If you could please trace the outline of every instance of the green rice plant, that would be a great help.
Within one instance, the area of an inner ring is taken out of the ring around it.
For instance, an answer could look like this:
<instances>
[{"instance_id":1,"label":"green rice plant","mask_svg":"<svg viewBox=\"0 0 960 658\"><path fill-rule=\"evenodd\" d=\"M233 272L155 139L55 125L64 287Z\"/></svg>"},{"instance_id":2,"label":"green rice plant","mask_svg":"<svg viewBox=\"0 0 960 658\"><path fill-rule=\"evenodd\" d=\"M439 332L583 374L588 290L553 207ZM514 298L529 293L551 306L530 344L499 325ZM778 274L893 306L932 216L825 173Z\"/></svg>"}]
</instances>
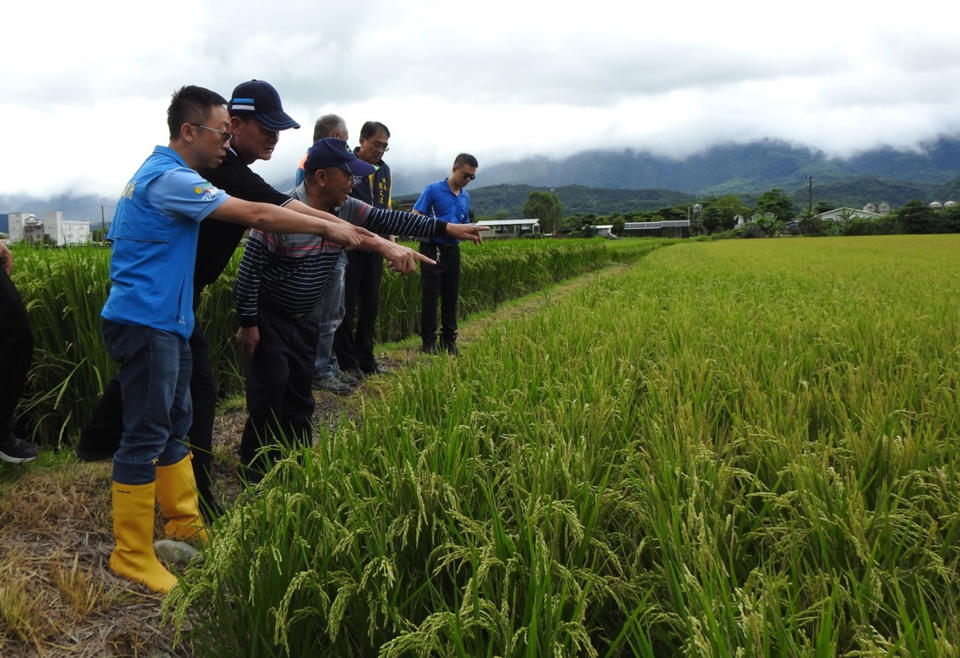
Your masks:
<instances>
[{"instance_id":1,"label":"green rice plant","mask_svg":"<svg viewBox=\"0 0 960 658\"><path fill-rule=\"evenodd\" d=\"M476 312L491 310L501 303L542 289L561 280L617 262L629 262L643 257L657 248L670 244L672 240L632 239L613 242L599 238L585 240L542 241L520 240L487 241L479 245L464 243L460 244L462 261L458 313L462 319ZM381 287L380 312L377 319L377 340L381 342L398 340L419 331L421 300L419 273L409 276L401 276L391 271L385 271Z\"/></svg>"},{"instance_id":2,"label":"green rice plant","mask_svg":"<svg viewBox=\"0 0 960 658\"><path fill-rule=\"evenodd\" d=\"M109 290L109 248L90 246L45 250L16 244L13 278L28 308L35 343L34 362L28 378L25 397L19 409L19 422L34 441L55 447L72 444L116 368L102 344L99 314ZM465 289L464 311L485 310L504 300L526 293L548 282L617 260L640 257L666 241L632 241L614 246L600 241L566 241L552 246L519 242L512 245L492 243L482 245L483 250L465 249L464 264L470 283ZM242 390L245 370L234 340L237 326L232 287L242 252L238 250L222 276L204 291L197 318L209 345L212 367L223 395ZM380 312L381 337L401 338L416 330L420 306L419 279L416 275L408 277L388 276L385 281ZM550 272L534 278L520 276L520 268L509 265L517 254L523 254L525 270L550 267Z\"/></svg>"},{"instance_id":3,"label":"green rice plant","mask_svg":"<svg viewBox=\"0 0 960 658\"><path fill-rule=\"evenodd\" d=\"M400 656L605 656L956 655L960 646L960 396L959 237L895 237L690 243L656 251L629 270L591 275L591 285L530 315L495 326L454 359L436 359L394 376L390 390L365 402L361 422L321 434L314 448L284 461L220 523L204 562L166 602L168 614L201 655L291 656L308 654Z\"/></svg>"},{"instance_id":4,"label":"green rice plant","mask_svg":"<svg viewBox=\"0 0 960 658\"><path fill-rule=\"evenodd\" d=\"M99 311L107 297L109 250L93 246L77 247L55 251L20 245L14 249L13 280L20 293L28 312L34 344L33 364L28 376L25 395L19 413L29 419L24 423L32 440L61 447L92 410L101 389L116 369L101 340Z\"/></svg>"}]
</instances>

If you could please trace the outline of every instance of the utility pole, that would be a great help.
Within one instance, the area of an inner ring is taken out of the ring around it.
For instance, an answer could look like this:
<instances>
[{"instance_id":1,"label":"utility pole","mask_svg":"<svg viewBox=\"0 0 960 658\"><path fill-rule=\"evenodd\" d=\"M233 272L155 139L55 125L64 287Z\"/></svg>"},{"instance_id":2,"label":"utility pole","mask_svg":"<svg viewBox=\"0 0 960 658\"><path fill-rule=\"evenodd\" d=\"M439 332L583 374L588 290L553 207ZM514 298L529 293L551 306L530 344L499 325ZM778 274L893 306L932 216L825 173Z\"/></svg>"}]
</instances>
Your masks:
<instances>
[{"instance_id":1,"label":"utility pole","mask_svg":"<svg viewBox=\"0 0 960 658\"><path fill-rule=\"evenodd\" d=\"M812 217L812 199L813 195L812 190L812 185L813 177L808 175L808 212Z\"/></svg>"}]
</instances>

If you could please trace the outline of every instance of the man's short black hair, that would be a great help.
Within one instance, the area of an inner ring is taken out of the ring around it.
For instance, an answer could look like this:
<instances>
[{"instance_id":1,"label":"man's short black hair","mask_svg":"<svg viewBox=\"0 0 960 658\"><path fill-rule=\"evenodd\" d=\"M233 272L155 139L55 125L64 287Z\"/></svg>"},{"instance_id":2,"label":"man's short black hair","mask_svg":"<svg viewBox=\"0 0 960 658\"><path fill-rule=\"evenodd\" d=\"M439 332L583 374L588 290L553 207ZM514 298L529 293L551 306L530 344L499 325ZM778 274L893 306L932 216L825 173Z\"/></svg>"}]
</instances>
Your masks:
<instances>
[{"instance_id":1,"label":"man's short black hair","mask_svg":"<svg viewBox=\"0 0 960 658\"><path fill-rule=\"evenodd\" d=\"M172 96L167 113L167 122L171 140L179 139L181 126L185 123L196 123L203 124L210 116L212 107L226 105L227 101L217 93L202 87L190 85L179 88Z\"/></svg>"},{"instance_id":2,"label":"man's short black hair","mask_svg":"<svg viewBox=\"0 0 960 658\"><path fill-rule=\"evenodd\" d=\"M369 139L373 137L381 131L383 131L388 139L390 136L390 132L386 125L380 122L374 121L367 121L362 126L360 134L360 139Z\"/></svg>"},{"instance_id":3,"label":"man's short black hair","mask_svg":"<svg viewBox=\"0 0 960 658\"><path fill-rule=\"evenodd\" d=\"M314 143L324 138L333 136L333 132L338 132L341 128L346 132L346 125L344 120L339 116L335 114L326 114L317 119L314 130L313 139Z\"/></svg>"},{"instance_id":4,"label":"man's short black hair","mask_svg":"<svg viewBox=\"0 0 960 658\"><path fill-rule=\"evenodd\" d=\"M473 155L466 153L461 153L456 156L453 167L458 168L465 165L476 168L479 166L477 160Z\"/></svg>"}]
</instances>

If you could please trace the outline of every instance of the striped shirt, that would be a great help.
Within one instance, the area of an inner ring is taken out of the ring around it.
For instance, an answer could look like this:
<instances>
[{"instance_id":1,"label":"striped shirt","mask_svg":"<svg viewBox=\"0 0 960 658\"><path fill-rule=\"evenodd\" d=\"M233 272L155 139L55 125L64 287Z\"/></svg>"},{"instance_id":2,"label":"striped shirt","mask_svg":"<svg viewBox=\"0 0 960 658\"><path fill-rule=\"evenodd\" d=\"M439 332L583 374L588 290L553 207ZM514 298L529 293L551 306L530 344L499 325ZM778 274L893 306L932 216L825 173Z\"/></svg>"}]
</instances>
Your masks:
<instances>
[{"instance_id":1,"label":"striped shirt","mask_svg":"<svg viewBox=\"0 0 960 658\"><path fill-rule=\"evenodd\" d=\"M292 317L299 317L313 311L319 302L333 273L340 253L326 249L323 238L310 234L281 234L251 230L247 238L235 285L235 298L241 327L252 327L258 324L259 305L264 304L274 310ZM446 222L432 218L388 209L379 209L350 197L336 210L340 218L377 233L429 238L445 234ZM295 196L303 202L308 201L302 184L295 191Z\"/></svg>"}]
</instances>

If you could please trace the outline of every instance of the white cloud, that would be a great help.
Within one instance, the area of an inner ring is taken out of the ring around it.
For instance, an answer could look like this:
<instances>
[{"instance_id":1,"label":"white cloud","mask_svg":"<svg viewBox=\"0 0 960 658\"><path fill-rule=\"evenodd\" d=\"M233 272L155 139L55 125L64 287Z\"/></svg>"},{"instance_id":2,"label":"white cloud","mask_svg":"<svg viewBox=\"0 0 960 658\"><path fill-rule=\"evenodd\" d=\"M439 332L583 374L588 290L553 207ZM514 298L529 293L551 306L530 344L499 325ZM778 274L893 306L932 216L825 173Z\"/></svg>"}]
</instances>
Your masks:
<instances>
[{"instance_id":1,"label":"white cloud","mask_svg":"<svg viewBox=\"0 0 960 658\"><path fill-rule=\"evenodd\" d=\"M165 142L164 115L170 92L184 84L202 84L227 95L239 81L256 77L273 82L303 130L285 132L272 161L256 165L268 177L286 176L307 146L315 117L332 110L347 118L355 138L364 119L384 120L393 130L390 158L393 167L448 166L453 154L467 149L487 163L539 154L561 156L586 148L630 147L681 157L718 143L774 137L844 155L882 144L908 148L941 135L960 133L960 39L956 39L956 11L940 1L920 0L892 9L863 1L812 0L795 6L758 0L717 3L680 1L644 6L634 1L602 0L568 9L556 2L500 0L458 6L436 0L319 5L305 0L235 1L187 0L135 5L114 0L96 0L86 3L14 4L2 10L6 56L0 60L4 91L0 111L8 128L0 177L0 192L50 193L69 189L114 194L155 144ZM50 166L65 149L76 158L71 166Z\"/></svg>"}]
</instances>

